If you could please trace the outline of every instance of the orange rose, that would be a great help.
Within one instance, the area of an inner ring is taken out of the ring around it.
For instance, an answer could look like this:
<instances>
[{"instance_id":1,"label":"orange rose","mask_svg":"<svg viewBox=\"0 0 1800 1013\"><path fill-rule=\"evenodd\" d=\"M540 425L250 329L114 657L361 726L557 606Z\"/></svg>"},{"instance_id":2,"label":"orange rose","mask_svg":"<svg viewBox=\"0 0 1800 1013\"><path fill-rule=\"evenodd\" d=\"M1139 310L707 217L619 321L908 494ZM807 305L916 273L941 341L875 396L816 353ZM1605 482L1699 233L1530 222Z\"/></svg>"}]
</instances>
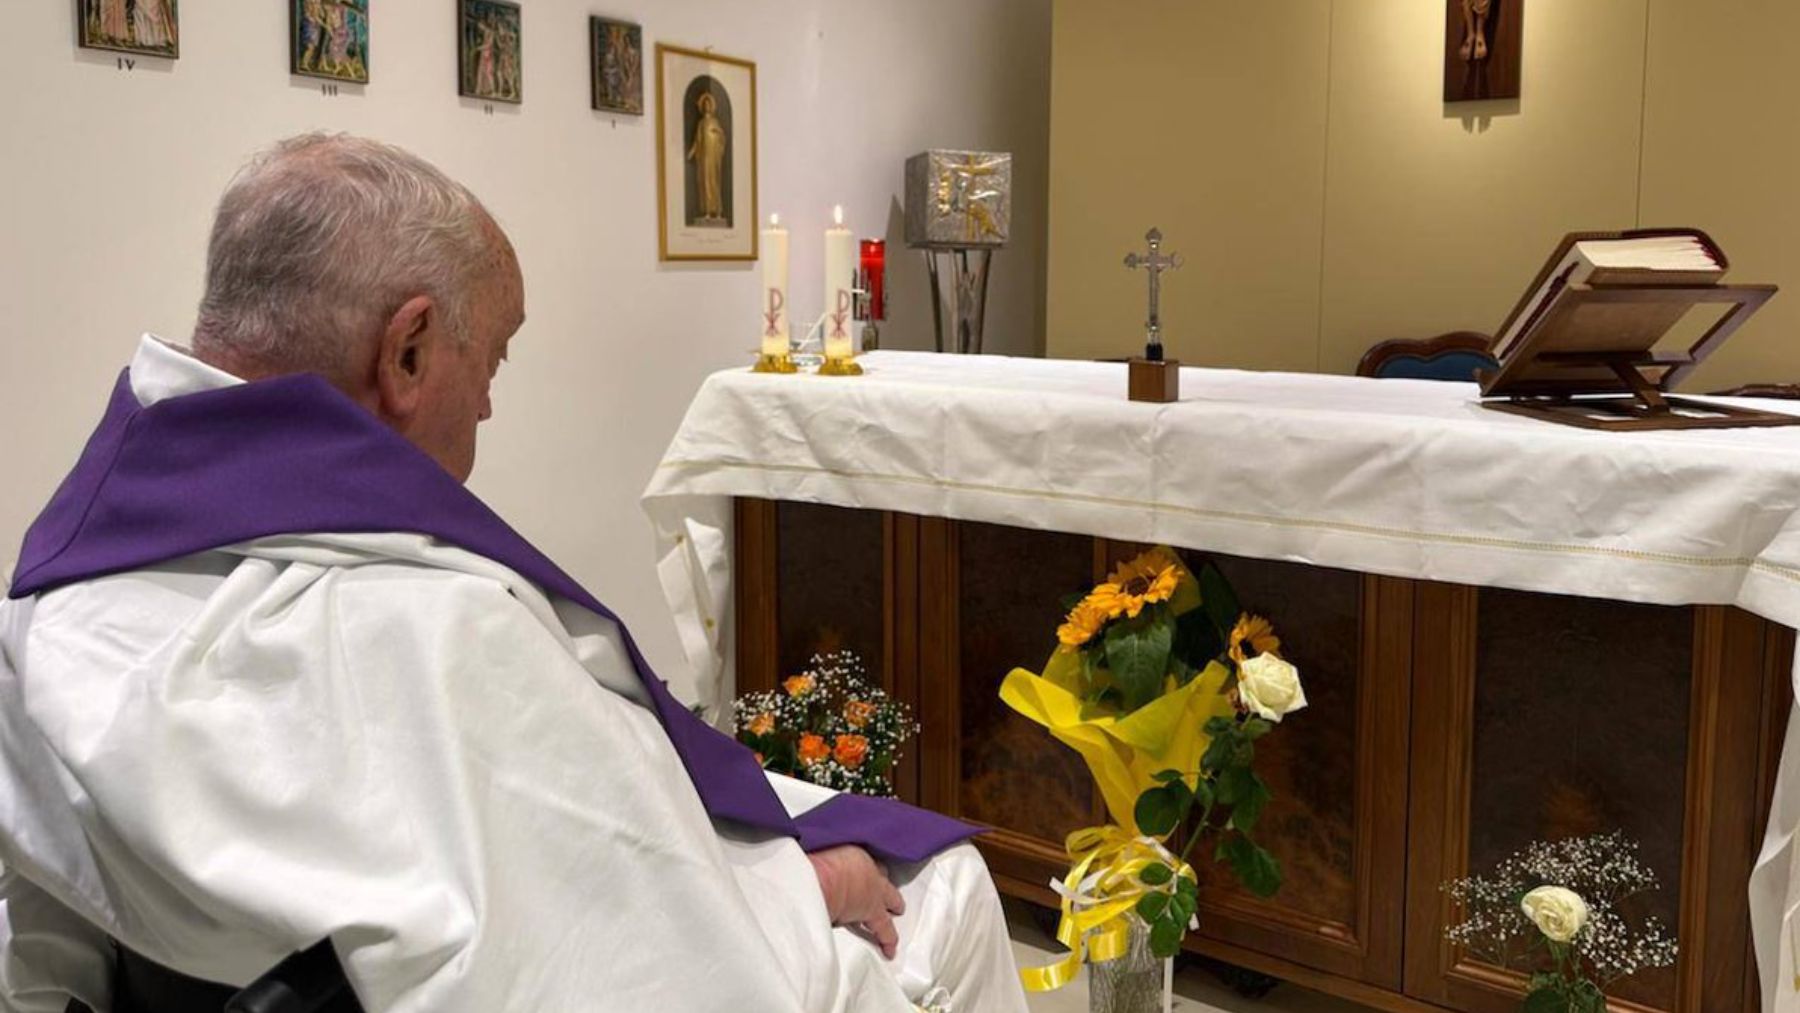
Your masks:
<instances>
[{"instance_id":1,"label":"orange rose","mask_svg":"<svg viewBox=\"0 0 1800 1013\"><path fill-rule=\"evenodd\" d=\"M811 764L823 761L832 754L823 737L810 733L806 733L801 736L798 747L798 754L800 761L804 764Z\"/></svg>"},{"instance_id":2,"label":"orange rose","mask_svg":"<svg viewBox=\"0 0 1800 1013\"><path fill-rule=\"evenodd\" d=\"M856 728L862 728L874 717L877 711L877 706L867 701L853 700L847 703L844 710L844 716L847 723Z\"/></svg>"},{"instance_id":3,"label":"orange rose","mask_svg":"<svg viewBox=\"0 0 1800 1013\"><path fill-rule=\"evenodd\" d=\"M755 717L749 724L747 729L751 734L759 736L767 735L774 730L775 720L773 712L763 712Z\"/></svg>"},{"instance_id":4,"label":"orange rose","mask_svg":"<svg viewBox=\"0 0 1800 1013\"><path fill-rule=\"evenodd\" d=\"M766 764L764 755L759 752L754 753L756 762L761 766Z\"/></svg>"},{"instance_id":5,"label":"orange rose","mask_svg":"<svg viewBox=\"0 0 1800 1013\"><path fill-rule=\"evenodd\" d=\"M783 687L790 696L797 697L805 695L814 689L814 678L810 675L801 674L790 677L782 683Z\"/></svg>"},{"instance_id":6,"label":"orange rose","mask_svg":"<svg viewBox=\"0 0 1800 1013\"><path fill-rule=\"evenodd\" d=\"M854 770L861 766L865 759L868 751L868 741L864 736L851 734L837 737L833 753L834 758L844 767Z\"/></svg>"}]
</instances>

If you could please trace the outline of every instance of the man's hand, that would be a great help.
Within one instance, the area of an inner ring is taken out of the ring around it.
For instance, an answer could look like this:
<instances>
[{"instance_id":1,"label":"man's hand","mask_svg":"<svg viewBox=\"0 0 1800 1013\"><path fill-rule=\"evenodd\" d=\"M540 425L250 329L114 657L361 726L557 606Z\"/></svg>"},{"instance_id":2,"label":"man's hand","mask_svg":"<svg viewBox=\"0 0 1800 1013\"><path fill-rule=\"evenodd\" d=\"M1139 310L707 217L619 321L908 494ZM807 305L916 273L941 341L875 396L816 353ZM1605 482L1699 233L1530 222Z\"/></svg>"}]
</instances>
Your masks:
<instances>
[{"instance_id":1,"label":"man's hand","mask_svg":"<svg viewBox=\"0 0 1800 1013\"><path fill-rule=\"evenodd\" d=\"M886 958L893 959L899 939L892 918L905 912L904 898L887 877L886 871L862 848L848 845L828 849L809 855L819 882L833 926L858 927L878 945Z\"/></svg>"}]
</instances>

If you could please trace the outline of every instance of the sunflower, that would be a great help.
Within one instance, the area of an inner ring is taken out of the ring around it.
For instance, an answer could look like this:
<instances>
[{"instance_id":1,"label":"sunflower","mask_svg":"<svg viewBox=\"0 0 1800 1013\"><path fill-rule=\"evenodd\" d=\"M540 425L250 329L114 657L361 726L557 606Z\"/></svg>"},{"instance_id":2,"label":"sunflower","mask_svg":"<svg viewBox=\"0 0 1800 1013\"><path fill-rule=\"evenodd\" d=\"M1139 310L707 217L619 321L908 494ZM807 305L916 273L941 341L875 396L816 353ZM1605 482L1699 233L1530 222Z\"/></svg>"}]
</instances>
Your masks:
<instances>
[{"instance_id":1,"label":"sunflower","mask_svg":"<svg viewBox=\"0 0 1800 1013\"><path fill-rule=\"evenodd\" d=\"M1122 615L1135 619L1147 605L1168 601L1175 593L1179 584L1181 570L1179 562L1169 549L1157 547L1119 565L1110 575L1107 582L1096 587L1088 599L1106 609L1110 617Z\"/></svg>"},{"instance_id":2,"label":"sunflower","mask_svg":"<svg viewBox=\"0 0 1800 1013\"><path fill-rule=\"evenodd\" d=\"M1129 589L1135 579L1153 580L1172 567L1179 571L1180 561L1171 549L1165 546L1156 546L1127 561L1121 563L1110 573L1108 581Z\"/></svg>"},{"instance_id":3,"label":"sunflower","mask_svg":"<svg viewBox=\"0 0 1800 1013\"><path fill-rule=\"evenodd\" d=\"M1244 613L1240 617L1230 634L1229 643L1229 654L1233 661L1241 665L1249 658L1265 653L1278 654L1282 642L1274 633L1272 624L1262 617ZM1250 649L1245 651L1246 643Z\"/></svg>"},{"instance_id":4,"label":"sunflower","mask_svg":"<svg viewBox=\"0 0 1800 1013\"><path fill-rule=\"evenodd\" d=\"M1083 600L1077 609L1086 608L1106 619L1116 618L1124 614L1129 603L1126 595L1118 584L1110 582L1096 585Z\"/></svg>"},{"instance_id":5,"label":"sunflower","mask_svg":"<svg viewBox=\"0 0 1800 1013\"><path fill-rule=\"evenodd\" d=\"M1065 622L1057 631L1061 650L1066 652L1075 650L1093 639L1112 616L1103 606L1095 603L1095 597L1091 596L1081 602L1069 613Z\"/></svg>"}]
</instances>

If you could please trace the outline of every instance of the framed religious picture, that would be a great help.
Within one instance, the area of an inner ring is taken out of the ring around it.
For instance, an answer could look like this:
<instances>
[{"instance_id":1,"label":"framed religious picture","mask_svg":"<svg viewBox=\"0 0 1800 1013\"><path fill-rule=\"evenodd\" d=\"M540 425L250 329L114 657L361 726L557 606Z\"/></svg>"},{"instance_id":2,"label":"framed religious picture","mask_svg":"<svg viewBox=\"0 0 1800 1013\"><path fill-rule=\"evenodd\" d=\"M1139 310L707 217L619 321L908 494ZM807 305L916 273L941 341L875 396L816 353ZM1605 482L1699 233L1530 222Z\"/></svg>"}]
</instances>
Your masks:
<instances>
[{"instance_id":1,"label":"framed religious picture","mask_svg":"<svg viewBox=\"0 0 1800 1013\"><path fill-rule=\"evenodd\" d=\"M590 18L590 47L593 109L600 111L637 115L643 114L642 30L640 25L595 16Z\"/></svg>"},{"instance_id":2,"label":"framed religious picture","mask_svg":"<svg viewBox=\"0 0 1800 1013\"><path fill-rule=\"evenodd\" d=\"M79 45L84 47L174 59L179 57L178 0L76 0Z\"/></svg>"},{"instance_id":3,"label":"framed religious picture","mask_svg":"<svg viewBox=\"0 0 1800 1013\"><path fill-rule=\"evenodd\" d=\"M491 102L522 103L522 24L520 4L507 0L457 0L459 13L459 95Z\"/></svg>"},{"instance_id":4,"label":"framed religious picture","mask_svg":"<svg viewBox=\"0 0 1800 1013\"><path fill-rule=\"evenodd\" d=\"M660 44L656 47L659 253L662 260L755 260L758 254L756 175L756 66L750 61Z\"/></svg>"},{"instance_id":5,"label":"framed religious picture","mask_svg":"<svg viewBox=\"0 0 1800 1013\"><path fill-rule=\"evenodd\" d=\"M1445 51L1444 102L1448 103L1466 101L1519 98L1521 92L1522 30L1522 0L1447 0Z\"/></svg>"},{"instance_id":6,"label":"framed religious picture","mask_svg":"<svg viewBox=\"0 0 1800 1013\"><path fill-rule=\"evenodd\" d=\"M368 83L370 73L369 30L369 0L288 0L290 8L290 73L352 83Z\"/></svg>"}]
</instances>

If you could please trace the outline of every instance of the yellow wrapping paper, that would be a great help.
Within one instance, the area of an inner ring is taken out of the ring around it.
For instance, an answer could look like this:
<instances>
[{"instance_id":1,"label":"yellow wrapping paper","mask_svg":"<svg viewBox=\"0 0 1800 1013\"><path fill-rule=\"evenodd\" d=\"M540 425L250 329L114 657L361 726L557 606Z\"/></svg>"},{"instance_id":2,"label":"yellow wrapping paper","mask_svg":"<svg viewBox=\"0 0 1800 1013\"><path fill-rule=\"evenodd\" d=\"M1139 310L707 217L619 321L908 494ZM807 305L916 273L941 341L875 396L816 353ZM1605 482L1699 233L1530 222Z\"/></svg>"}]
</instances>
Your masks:
<instances>
[{"instance_id":1,"label":"yellow wrapping paper","mask_svg":"<svg viewBox=\"0 0 1800 1013\"><path fill-rule=\"evenodd\" d=\"M1199 762L1211 739L1202 730L1212 716L1232 717L1236 710L1224 690L1231 672L1216 661L1186 685L1173 689L1142 708L1122 717L1097 713L1084 716L1084 703L1080 697L1081 659L1073 652L1054 653L1041 676L1017 668L1003 680L1001 699L1019 713L1041 725L1080 754L1096 780L1111 817L1118 826L1137 835L1134 813L1137 796L1155 784L1153 774L1170 768L1191 777L1198 771Z\"/></svg>"}]
</instances>

